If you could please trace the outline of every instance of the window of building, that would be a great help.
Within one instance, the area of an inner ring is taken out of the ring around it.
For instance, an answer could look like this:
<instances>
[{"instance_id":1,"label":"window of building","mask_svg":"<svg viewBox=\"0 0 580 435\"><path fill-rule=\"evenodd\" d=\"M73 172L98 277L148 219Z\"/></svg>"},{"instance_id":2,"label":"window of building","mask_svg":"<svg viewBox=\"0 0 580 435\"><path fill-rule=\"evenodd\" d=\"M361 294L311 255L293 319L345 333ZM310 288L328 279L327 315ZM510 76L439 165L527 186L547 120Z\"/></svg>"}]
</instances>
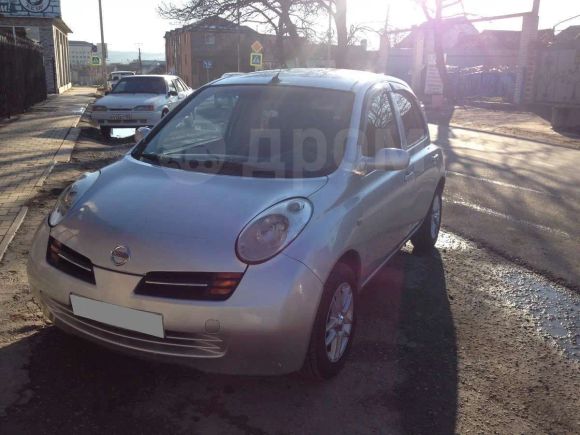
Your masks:
<instances>
[{"instance_id":1,"label":"window of building","mask_svg":"<svg viewBox=\"0 0 580 435\"><path fill-rule=\"evenodd\" d=\"M400 148L401 144L400 137L392 108L389 100L387 91L382 90L375 93L370 99L367 111L367 122L362 150L363 155L370 157L374 157L379 149L384 148Z\"/></svg>"},{"instance_id":2,"label":"window of building","mask_svg":"<svg viewBox=\"0 0 580 435\"><path fill-rule=\"evenodd\" d=\"M423 116L417 100L411 94L406 91L401 90L391 94L393 95L393 99L399 110L402 120L406 138L406 148L410 148L418 142L427 137L427 131Z\"/></svg>"},{"instance_id":3,"label":"window of building","mask_svg":"<svg viewBox=\"0 0 580 435\"><path fill-rule=\"evenodd\" d=\"M204 36L205 45L215 45L216 39L216 37L214 33L206 33Z\"/></svg>"}]
</instances>

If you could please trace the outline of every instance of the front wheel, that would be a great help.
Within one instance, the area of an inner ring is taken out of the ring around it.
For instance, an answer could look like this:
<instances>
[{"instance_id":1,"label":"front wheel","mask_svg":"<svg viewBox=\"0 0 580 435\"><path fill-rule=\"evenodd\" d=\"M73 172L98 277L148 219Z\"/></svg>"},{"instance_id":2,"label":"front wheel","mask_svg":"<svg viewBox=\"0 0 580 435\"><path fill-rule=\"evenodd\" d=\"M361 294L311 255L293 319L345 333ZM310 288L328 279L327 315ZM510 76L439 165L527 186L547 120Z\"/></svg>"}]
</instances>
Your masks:
<instances>
[{"instance_id":1,"label":"front wheel","mask_svg":"<svg viewBox=\"0 0 580 435\"><path fill-rule=\"evenodd\" d=\"M337 375L343 367L351 347L354 335L356 320L357 296L355 275L350 267L340 262L335 268L326 282L312 332L308 351L302 372L310 378L319 379L329 379Z\"/></svg>"},{"instance_id":2,"label":"front wheel","mask_svg":"<svg viewBox=\"0 0 580 435\"><path fill-rule=\"evenodd\" d=\"M420 253L428 252L433 249L437 241L440 230L442 213L442 193L438 190L434 197L428 213L419 229L413 236L411 240L415 249Z\"/></svg>"}]
</instances>

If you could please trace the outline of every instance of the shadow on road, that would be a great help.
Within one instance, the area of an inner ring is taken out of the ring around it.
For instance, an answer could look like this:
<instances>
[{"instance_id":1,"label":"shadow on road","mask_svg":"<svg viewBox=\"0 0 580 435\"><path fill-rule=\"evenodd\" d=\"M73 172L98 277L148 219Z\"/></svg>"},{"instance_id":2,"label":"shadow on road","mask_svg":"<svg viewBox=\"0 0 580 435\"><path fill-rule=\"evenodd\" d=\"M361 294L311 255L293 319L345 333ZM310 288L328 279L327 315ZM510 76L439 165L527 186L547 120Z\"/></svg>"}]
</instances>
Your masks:
<instances>
[{"instance_id":1,"label":"shadow on road","mask_svg":"<svg viewBox=\"0 0 580 435\"><path fill-rule=\"evenodd\" d=\"M278 377L246 377L205 374L188 368L144 361L114 353L49 327L26 339L33 350L28 367L30 382L25 388L27 399L11 407L0 421L2 433L106 433L195 432L232 433L394 433L454 433L457 408L457 350L442 261L438 251L427 257L418 257L404 251L382 270L361 295L358 332L349 363L339 377L327 383L310 382L297 375ZM9 357L23 341L0 349L0 359Z\"/></svg>"}]
</instances>

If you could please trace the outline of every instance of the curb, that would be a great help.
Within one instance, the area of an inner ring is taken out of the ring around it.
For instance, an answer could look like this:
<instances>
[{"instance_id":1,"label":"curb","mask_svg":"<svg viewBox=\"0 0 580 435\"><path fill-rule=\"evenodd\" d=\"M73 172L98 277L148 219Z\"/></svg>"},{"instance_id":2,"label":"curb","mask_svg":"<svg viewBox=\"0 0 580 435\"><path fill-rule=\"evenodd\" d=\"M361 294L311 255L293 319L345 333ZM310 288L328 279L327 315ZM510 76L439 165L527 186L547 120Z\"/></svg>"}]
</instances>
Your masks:
<instances>
[{"instance_id":1,"label":"curb","mask_svg":"<svg viewBox=\"0 0 580 435\"><path fill-rule=\"evenodd\" d=\"M5 254L10 244L14 238L18 230L22 224L26 216L28 211L28 207L24 206L20 210L18 214L14 220L7 233L3 238L0 244L0 262L2 261Z\"/></svg>"}]
</instances>

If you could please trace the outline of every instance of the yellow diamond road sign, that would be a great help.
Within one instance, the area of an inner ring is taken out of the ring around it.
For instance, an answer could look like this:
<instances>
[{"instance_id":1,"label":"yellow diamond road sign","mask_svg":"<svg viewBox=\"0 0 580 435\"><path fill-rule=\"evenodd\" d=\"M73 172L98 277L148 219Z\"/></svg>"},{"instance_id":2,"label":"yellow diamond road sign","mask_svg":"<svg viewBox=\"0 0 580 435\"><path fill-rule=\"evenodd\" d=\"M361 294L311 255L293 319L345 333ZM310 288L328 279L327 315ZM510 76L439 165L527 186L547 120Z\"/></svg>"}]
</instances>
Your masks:
<instances>
[{"instance_id":1,"label":"yellow diamond road sign","mask_svg":"<svg viewBox=\"0 0 580 435\"><path fill-rule=\"evenodd\" d=\"M263 48L262 44L259 41L255 41L251 46L253 52L257 53L262 52Z\"/></svg>"}]
</instances>

